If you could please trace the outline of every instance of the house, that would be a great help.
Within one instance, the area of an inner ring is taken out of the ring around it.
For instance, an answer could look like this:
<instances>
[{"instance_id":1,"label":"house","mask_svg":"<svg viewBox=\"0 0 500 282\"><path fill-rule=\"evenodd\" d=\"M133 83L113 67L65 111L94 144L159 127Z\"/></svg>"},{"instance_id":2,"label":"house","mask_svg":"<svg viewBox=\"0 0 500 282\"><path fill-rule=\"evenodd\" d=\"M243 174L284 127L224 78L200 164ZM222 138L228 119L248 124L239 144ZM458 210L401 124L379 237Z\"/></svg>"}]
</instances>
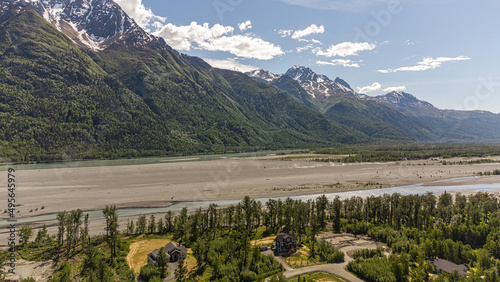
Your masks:
<instances>
[{"instance_id":1,"label":"house","mask_svg":"<svg viewBox=\"0 0 500 282\"><path fill-rule=\"evenodd\" d=\"M285 255L294 253L297 249L297 239L294 235L290 234L281 233L276 236L274 245L275 249L275 253L282 255Z\"/></svg>"},{"instance_id":2,"label":"house","mask_svg":"<svg viewBox=\"0 0 500 282\"><path fill-rule=\"evenodd\" d=\"M175 262L181 259L185 259L187 254L187 250L184 246L178 245L176 245L171 242L162 248L158 249L157 249L150 253L147 258L147 264L151 266L155 266L158 256L159 252L162 251L166 253L168 261L171 262Z\"/></svg>"},{"instance_id":3,"label":"house","mask_svg":"<svg viewBox=\"0 0 500 282\"><path fill-rule=\"evenodd\" d=\"M437 258L430 261L434 265L436 272L437 273L443 273L441 272L451 273L456 270L457 271L459 275L463 276L467 275L467 268L464 264L458 265L452 262L442 259Z\"/></svg>"}]
</instances>

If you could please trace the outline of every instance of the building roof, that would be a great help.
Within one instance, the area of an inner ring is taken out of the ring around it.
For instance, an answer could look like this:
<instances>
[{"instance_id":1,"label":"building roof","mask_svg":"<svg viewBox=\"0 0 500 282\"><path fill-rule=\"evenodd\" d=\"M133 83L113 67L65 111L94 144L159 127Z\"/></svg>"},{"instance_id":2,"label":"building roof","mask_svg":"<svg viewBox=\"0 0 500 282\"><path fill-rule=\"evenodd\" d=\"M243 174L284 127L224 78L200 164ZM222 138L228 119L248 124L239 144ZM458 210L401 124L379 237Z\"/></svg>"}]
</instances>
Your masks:
<instances>
[{"instance_id":1,"label":"building roof","mask_svg":"<svg viewBox=\"0 0 500 282\"><path fill-rule=\"evenodd\" d=\"M444 272L451 273L456 270L457 271L459 275L467 275L467 268L466 266L462 264L458 265L454 263L447 260L436 258L438 259L431 260L432 263L436 269L436 271L442 271Z\"/></svg>"},{"instance_id":2,"label":"building roof","mask_svg":"<svg viewBox=\"0 0 500 282\"><path fill-rule=\"evenodd\" d=\"M171 242L162 248L156 249L148 255L151 256L155 261L157 257L160 250L161 249L166 253L168 257L174 252L178 251L176 252L187 254L187 250L184 246L178 245L176 246Z\"/></svg>"},{"instance_id":3,"label":"building roof","mask_svg":"<svg viewBox=\"0 0 500 282\"><path fill-rule=\"evenodd\" d=\"M184 246L178 245L177 246L171 242L170 242L163 248L166 253L170 254L175 251L179 251L181 253L187 253L187 249Z\"/></svg>"},{"instance_id":4,"label":"building roof","mask_svg":"<svg viewBox=\"0 0 500 282\"><path fill-rule=\"evenodd\" d=\"M289 234L281 233L277 235L276 240L277 241L284 241L289 238L291 238L293 242L297 240L295 236L291 234Z\"/></svg>"}]
</instances>

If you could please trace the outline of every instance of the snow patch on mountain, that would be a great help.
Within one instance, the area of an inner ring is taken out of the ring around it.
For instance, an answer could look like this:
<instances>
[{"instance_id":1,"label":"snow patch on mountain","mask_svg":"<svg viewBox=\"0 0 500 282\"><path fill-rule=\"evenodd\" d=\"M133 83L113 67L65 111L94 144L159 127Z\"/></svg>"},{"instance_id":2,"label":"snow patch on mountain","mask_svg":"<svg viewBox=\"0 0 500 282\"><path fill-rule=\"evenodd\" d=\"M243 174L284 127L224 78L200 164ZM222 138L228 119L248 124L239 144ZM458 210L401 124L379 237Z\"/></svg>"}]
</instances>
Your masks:
<instances>
[{"instance_id":1,"label":"snow patch on mountain","mask_svg":"<svg viewBox=\"0 0 500 282\"><path fill-rule=\"evenodd\" d=\"M358 94L354 92L346 82L338 78L334 82L326 76L317 74L309 68L304 66L296 65L289 69L285 74L290 77L297 81L310 95L317 99L321 100L325 100L332 96L347 95L357 97Z\"/></svg>"},{"instance_id":2,"label":"snow patch on mountain","mask_svg":"<svg viewBox=\"0 0 500 282\"><path fill-rule=\"evenodd\" d=\"M89 48L96 51L103 50L118 39L134 37L134 39L128 42L136 46L141 46L153 41L155 37L147 33L138 26L133 19L126 15L119 5L112 1L108 0L2 0L2 10L9 9L33 9L54 26L77 44L83 47Z\"/></svg>"},{"instance_id":3,"label":"snow patch on mountain","mask_svg":"<svg viewBox=\"0 0 500 282\"><path fill-rule=\"evenodd\" d=\"M382 95L373 98L380 101L387 102L394 105L405 108L415 110L432 110L437 109L433 105L428 102L417 99L416 97L410 94L400 91L395 91Z\"/></svg>"},{"instance_id":4,"label":"snow patch on mountain","mask_svg":"<svg viewBox=\"0 0 500 282\"><path fill-rule=\"evenodd\" d=\"M245 73L249 76L253 78L267 83L271 83L275 80L280 78L282 75L275 74L267 70L262 69L258 69L250 72Z\"/></svg>"}]
</instances>

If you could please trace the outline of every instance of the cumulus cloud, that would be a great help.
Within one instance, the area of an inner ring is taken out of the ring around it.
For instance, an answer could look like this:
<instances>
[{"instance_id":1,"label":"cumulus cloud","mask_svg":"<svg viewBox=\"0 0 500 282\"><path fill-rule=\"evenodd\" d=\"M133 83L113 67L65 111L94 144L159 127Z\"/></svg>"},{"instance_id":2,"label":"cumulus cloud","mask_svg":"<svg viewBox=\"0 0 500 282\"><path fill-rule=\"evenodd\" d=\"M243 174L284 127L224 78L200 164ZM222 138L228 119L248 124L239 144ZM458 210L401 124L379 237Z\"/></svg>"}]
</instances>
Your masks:
<instances>
[{"instance_id":1,"label":"cumulus cloud","mask_svg":"<svg viewBox=\"0 0 500 282\"><path fill-rule=\"evenodd\" d=\"M234 31L234 27L216 24L212 27L210 27L207 22L200 26L196 21L187 26L177 26L170 23L166 25L154 34L158 36L163 37L168 44L175 49L180 50L190 50L192 46L192 43L200 44L204 42L213 40L223 35L230 34Z\"/></svg>"},{"instance_id":2,"label":"cumulus cloud","mask_svg":"<svg viewBox=\"0 0 500 282\"><path fill-rule=\"evenodd\" d=\"M321 34L325 32L325 29L323 25L319 26L313 24L302 30L298 30L292 33L292 39L300 40L301 39L312 34Z\"/></svg>"},{"instance_id":3,"label":"cumulus cloud","mask_svg":"<svg viewBox=\"0 0 500 282\"><path fill-rule=\"evenodd\" d=\"M348 42L344 42L336 45L332 45L325 51L320 49L316 50L316 55L321 56L331 57L338 56L342 57L353 56L357 56L359 52L364 51L373 50L376 46L375 44L367 43L358 43Z\"/></svg>"},{"instance_id":4,"label":"cumulus cloud","mask_svg":"<svg viewBox=\"0 0 500 282\"><path fill-rule=\"evenodd\" d=\"M388 87L382 90L385 92L401 92L406 90L407 89L406 86L397 86L393 87Z\"/></svg>"},{"instance_id":5,"label":"cumulus cloud","mask_svg":"<svg viewBox=\"0 0 500 282\"><path fill-rule=\"evenodd\" d=\"M143 5L142 0L114 0L131 18L133 18L136 23L150 33L152 27L156 29L163 25L166 19L165 17L158 16L153 13L151 9L147 8Z\"/></svg>"},{"instance_id":6,"label":"cumulus cloud","mask_svg":"<svg viewBox=\"0 0 500 282\"><path fill-rule=\"evenodd\" d=\"M240 35L235 35L233 36L226 36L220 37L208 42L204 42L200 43L200 47L206 50L213 51L226 51L239 57L248 58L252 58L262 60L269 60L284 53L280 47L259 38Z\"/></svg>"},{"instance_id":7,"label":"cumulus cloud","mask_svg":"<svg viewBox=\"0 0 500 282\"><path fill-rule=\"evenodd\" d=\"M244 72L249 72L260 68L250 65L246 65L239 62L235 59L233 58L229 58L224 60L210 59L203 59L213 67L222 69L226 69L235 71Z\"/></svg>"},{"instance_id":8,"label":"cumulus cloud","mask_svg":"<svg viewBox=\"0 0 500 282\"><path fill-rule=\"evenodd\" d=\"M381 85L380 83L376 82L369 86L361 87L357 87L359 93L361 94L365 94L370 92L374 92L380 90L382 86Z\"/></svg>"},{"instance_id":9,"label":"cumulus cloud","mask_svg":"<svg viewBox=\"0 0 500 282\"><path fill-rule=\"evenodd\" d=\"M378 70L378 72L383 73L391 73L403 71L422 71L439 68L442 64L446 62L461 61L470 60L471 58L465 56L453 57L455 58L447 57L437 57L439 58L426 57L421 61L416 64L418 65L411 66L407 66L394 69L388 69Z\"/></svg>"},{"instance_id":10,"label":"cumulus cloud","mask_svg":"<svg viewBox=\"0 0 500 282\"><path fill-rule=\"evenodd\" d=\"M252 24L250 20L247 21L242 23L237 24L239 25L238 26L240 30L240 31L244 31L252 28Z\"/></svg>"},{"instance_id":11,"label":"cumulus cloud","mask_svg":"<svg viewBox=\"0 0 500 282\"><path fill-rule=\"evenodd\" d=\"M357 68L360 67L359 64L359 62L363 62L361 61L357 62L346 59L334 59L329 62L325 61L319 61L319 59L316 63L319 65L341 66L346 67L353 67Z\"/></svg>"},{"instance_id":12,"label":"cumulus cloud","mask_svg":"<svg viewBox=\"0 0 500 282\"><path fill-rule=\"evenodd\" d=\"M176 26L170 23L154 34L165 39L166 42L175 49L180 50L189 50L192 48L198 48L210 51L222 51L231 53L239 57L247 58L251 58L263 60L269 60L284 53L280 47L254 36L248 35L233 35L234 28L230 26L225 26L218 24L211 27L206 23L201 25L193 21L189 26Z\"/></svg>"}]
</instances>

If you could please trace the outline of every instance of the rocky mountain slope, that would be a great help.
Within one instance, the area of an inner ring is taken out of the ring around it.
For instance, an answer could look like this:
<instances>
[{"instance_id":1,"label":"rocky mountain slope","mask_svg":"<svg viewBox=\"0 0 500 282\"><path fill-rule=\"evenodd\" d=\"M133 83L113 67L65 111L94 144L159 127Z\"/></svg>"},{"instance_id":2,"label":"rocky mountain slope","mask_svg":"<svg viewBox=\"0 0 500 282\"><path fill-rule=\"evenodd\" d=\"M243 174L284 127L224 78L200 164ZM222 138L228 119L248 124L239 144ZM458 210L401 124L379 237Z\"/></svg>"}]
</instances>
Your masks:
<instances>
[{"instance_id":1,"label":"rocky mountain slope","mask_svg":"<svg viewBox=\"0 0 500 282\"><path fill-rule=\"evenodd\" d=\"M287 93L305 106L319 111L338 123L357 129L374 138L383 139L402 140L408 138L421 141L442 142L498 142L500 138L500 115L481 111L464 111L442 110L425 101L419 100L411 94L400 92L393 92L374 97L356 93L345 81L339 78L332 80L325 76L316 74L309 68L301 66L294 66L283 75L274 74L264 70L258 70L247 74L257 80L266 82ZM260 77L265 74L268 79L264 80Z\"/></svg>"}]
</instances>

